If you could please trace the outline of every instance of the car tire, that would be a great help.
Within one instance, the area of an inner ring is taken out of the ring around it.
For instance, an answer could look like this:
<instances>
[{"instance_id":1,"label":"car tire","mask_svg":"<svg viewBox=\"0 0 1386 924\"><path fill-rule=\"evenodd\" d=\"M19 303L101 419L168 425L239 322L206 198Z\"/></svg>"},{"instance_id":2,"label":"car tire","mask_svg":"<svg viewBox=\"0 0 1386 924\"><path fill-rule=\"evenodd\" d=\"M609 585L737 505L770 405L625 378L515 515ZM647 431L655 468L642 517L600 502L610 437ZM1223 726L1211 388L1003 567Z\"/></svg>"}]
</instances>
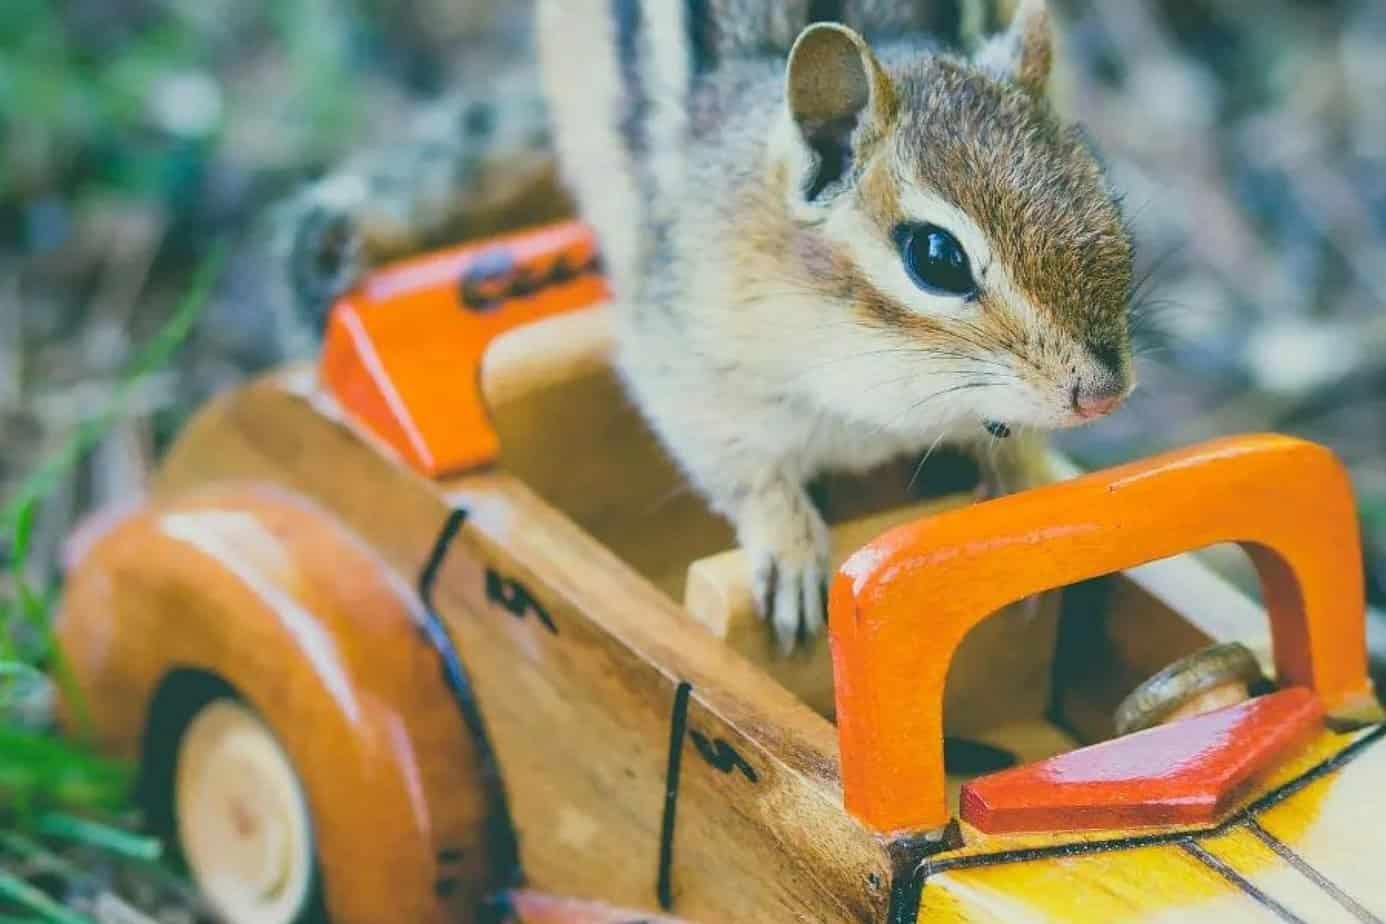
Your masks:
<instances>
[{"instance_id":1,"label":"car tire","mask_svg":"<svg viewBox=\"0 0 1386 924\"><path fill-rule=\"evenodd\" d=\"M174 775L173 804L178 842L190 873L209 904L227 924L305 924L324 920L311 814L300 779L274 733L253 709L235 698L221 697L210 700L190 719L180 739Z\"/></svg>"}]
</instances>

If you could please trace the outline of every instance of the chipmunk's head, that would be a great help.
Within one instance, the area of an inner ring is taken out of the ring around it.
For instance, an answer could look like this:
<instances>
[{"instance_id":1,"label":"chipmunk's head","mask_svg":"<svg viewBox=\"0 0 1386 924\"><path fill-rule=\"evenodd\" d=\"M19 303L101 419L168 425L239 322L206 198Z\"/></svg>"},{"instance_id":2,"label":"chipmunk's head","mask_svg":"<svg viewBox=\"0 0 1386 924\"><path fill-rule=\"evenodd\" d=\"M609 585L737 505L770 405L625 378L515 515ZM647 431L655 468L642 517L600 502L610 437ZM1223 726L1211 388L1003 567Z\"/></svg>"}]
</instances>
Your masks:
<instances>
[{"instance_id":1,"label":"chipmunk's head","mask_svg":"<svg viewBox=\"0 0 1386 924\"><path fill-rule=\"evenodd\" d=\"M840 25L818 24L803 32L789 57L785 111L771 143L771 168L789 201L791 262L815 288L819 311L832 313L834 360L824 378L824 400L855 402L843 411L906 431L945 406L955 419L1049 428L1071 426L1112 411L1133 388L1127 313L1132 281L1132 246L1120 210L1095 157L1075 130L1060 125L1043 98L1052 56L1049 20L1043 2L1024 0L1010 31L991 40L973 60L919 53L902 62L879 58L858 34Z\"/></svg>"}]
</instances>

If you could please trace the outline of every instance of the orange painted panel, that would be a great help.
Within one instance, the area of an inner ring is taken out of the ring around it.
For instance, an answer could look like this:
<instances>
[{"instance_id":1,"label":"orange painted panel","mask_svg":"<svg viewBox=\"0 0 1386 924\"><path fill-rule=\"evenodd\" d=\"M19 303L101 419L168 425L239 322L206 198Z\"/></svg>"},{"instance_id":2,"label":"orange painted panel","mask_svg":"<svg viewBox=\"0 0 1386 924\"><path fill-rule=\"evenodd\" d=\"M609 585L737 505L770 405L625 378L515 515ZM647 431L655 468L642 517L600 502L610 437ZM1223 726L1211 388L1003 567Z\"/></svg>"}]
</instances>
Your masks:
<instances>
[{"instance_id":1,"label":"orange painted panel","mask_svg":"<svg viewBox=\"0 0 1386 924\"><path fill-rule=\"evenodd\" d=\"M1322 704L1310 690L1294 688L971 781L962 787L961 817L988 834L1046 831L1096 830L1213 823L1232 806L1252 780L1307 743L1322 729Z\"/></svg>"},{"instance_id":2,"label":"orange painted panel","mask_svg":"<svg viewBox=\"0 0 1386 924\"><path fill-rule=\"evenodd\" d=\"M500 446L482 397L479 379L481 360L491 341L509 330L553 315L594 306L609 297L592 231L581 223L567 222L411 260L370 274L359 289L333 307L319 368L321 380L353 420L375 434L418 471L435 478L494 462Z\"/></svg>"},{"instance_id":3,"label":"orange painted panel","mask_svg":"<svg viewBox=\"0 0 1386 924\"><path fill-rule=\"evenodd\" d=\"M1254 435L1220 440L926 519L891 531L855 554L842 568L831 587L830 618L845 802L851 812L879 832L933 829L947 822L943 759L943 690L952 656L969 630L1000 608L1025 596L1218 543L1241 542L1258 568L1267 600L1280 682L1309 688L1318 694L1328 714L1341 718L1379 716L1367 671L1360 541L1351 487L1343 467L1326 448L1277 435Z\"/></svg>"}]
</instances>

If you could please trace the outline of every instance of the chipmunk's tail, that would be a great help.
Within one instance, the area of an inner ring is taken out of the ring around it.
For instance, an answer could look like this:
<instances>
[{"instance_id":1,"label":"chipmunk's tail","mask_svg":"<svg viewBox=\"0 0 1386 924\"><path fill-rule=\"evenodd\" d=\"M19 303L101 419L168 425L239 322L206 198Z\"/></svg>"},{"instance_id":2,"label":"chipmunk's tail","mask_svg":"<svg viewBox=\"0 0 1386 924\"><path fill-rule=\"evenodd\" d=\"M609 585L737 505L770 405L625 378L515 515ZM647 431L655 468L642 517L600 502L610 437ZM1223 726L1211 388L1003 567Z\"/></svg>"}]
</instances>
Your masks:
<instances>
[{"instance_id":1,"label":"chipmunk's tail","mask_svg":"<svg viewBox=\"0 0 1386 924\"><path fill-rule=\"evenodd\" d=\"M597 229L614 289L623 298L640 298L642 274L671 219L669 212L682 199L690 96L697 81L730 57L788 51L802 29L813 21L840 20L867 34L888 36L917 31L954 41L981 34L998 18L997 6L1013 5L1014 0L539 0L538 45L560 162L585 218Z\"/></svg>"}]
</instances>

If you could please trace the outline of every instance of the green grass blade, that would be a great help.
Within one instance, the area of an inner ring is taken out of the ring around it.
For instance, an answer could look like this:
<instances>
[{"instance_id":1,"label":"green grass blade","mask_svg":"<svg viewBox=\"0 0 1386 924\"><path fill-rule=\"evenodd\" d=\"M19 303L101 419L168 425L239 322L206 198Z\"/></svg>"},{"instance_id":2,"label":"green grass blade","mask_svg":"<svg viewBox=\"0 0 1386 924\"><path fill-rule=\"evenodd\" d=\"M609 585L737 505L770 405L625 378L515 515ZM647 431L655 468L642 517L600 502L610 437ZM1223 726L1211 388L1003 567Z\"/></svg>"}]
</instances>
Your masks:
<instances>
[{"instance_id":1,"label":"green grass blade","mask_svg":"<svg viewBox=\"0 0 1386 924\"><path fill-rule=\"evenodd\" d=\"M66 910L43 892L6 871L0 870L0 897L6 898L39 916L38 920L57 924L95 924L90 918Z\"/></svg>"},{"instance_id":2,"label":"green grass blade","mask_svg":"<svg viewBox=\"0 0 1386 924\"><path fill-rule=\"evenodd\" d=\"M17 507L14 516L15 522L11 545L11 555L12 567L18 572L22 572L27 561L32 535L36 506L35 499L29 498Z\"/></svg>"},{"instance_id":3,"label":"green grass blade","mask_svg":"<svg viewBox=\"0 0 1386 924\"><path fill-rule=\"evenodd\" d=\"M155 861L162 856L162 844L158 839L134 834L115 827L54 811L39 818L36 831L46 836L77 842L136 860Z\"/></svg>"}]
</instances>

